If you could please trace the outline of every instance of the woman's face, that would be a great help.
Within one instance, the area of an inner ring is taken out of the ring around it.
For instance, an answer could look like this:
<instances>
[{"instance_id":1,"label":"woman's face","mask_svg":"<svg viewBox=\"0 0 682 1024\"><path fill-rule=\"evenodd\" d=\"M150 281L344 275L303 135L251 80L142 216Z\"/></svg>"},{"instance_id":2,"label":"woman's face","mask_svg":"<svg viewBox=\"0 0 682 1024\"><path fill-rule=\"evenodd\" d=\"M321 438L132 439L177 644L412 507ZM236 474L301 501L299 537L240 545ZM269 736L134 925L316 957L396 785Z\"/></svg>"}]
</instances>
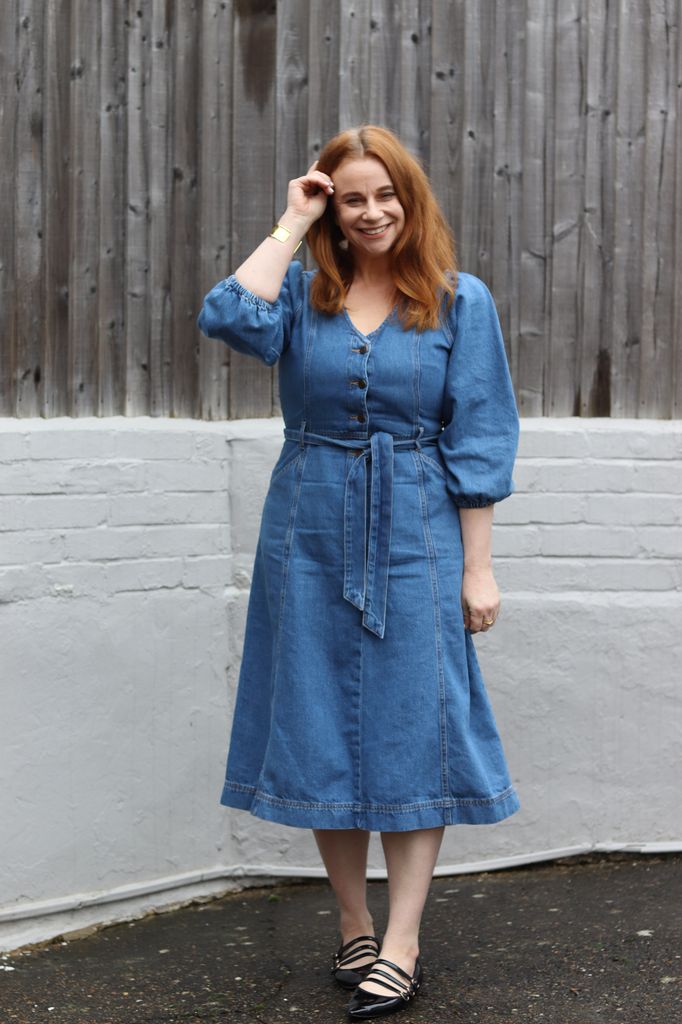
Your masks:
<instances>
[{"instance_id":1,"label":"woman's face","mask_svg":"<svg viewBox=\"0 0 682 1024\"><path fill-rule=\"evenodd\" d=\"M389 252L399 237L405 225L405 214L395 192L393 184L383 163L374 157L350 158L342 162L331 176L334 186L333 202L336 222L353 251L371 257L382 256Z\"/></svg>"}]
</instances>

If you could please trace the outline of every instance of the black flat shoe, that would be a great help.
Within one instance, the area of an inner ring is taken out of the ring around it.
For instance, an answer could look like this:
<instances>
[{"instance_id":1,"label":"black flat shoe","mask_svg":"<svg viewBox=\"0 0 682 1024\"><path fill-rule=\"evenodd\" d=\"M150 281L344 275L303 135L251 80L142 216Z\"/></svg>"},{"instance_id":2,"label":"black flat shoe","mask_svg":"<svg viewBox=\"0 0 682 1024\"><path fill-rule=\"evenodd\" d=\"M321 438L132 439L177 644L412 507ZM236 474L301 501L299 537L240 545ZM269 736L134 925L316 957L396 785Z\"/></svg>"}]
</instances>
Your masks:
<instances>
[{"instance_id":1,"label":"black flat shoe","mask_svg":"<svg viewBox=\"0 0 682 1024\"><path fill-rule=\"evenodd\" d=\"M334 955L331 971L336 981L345 988L354 989L365 977L373 965L369 963L354 967L351 966L355 961L364 957L371 953L376 957L380 948L380 943L374 935L360 935L341 945ZM358 945L354 945L361 940L367 940ZM353 951L348 951L354 946Z\"/></svg>"},{"instance_id":2,"label":"black flat shoe","mask_svg":"<svg viewBox=\"0 0 682 1024\"><path fill-rule=\"evenodd\" d=\"M414 973L412 977L396 964L379 956L363 980L375 980L398 994L393 996L385 996L362 989L361 985L355 989L347 1008L350 1019L364 1019L387 1015L402 1010L417 994L423 979L423 970L418 956L416 959ZM407 980L403 982L376 965L387 965Z\"/></svg>"}]
</instances>

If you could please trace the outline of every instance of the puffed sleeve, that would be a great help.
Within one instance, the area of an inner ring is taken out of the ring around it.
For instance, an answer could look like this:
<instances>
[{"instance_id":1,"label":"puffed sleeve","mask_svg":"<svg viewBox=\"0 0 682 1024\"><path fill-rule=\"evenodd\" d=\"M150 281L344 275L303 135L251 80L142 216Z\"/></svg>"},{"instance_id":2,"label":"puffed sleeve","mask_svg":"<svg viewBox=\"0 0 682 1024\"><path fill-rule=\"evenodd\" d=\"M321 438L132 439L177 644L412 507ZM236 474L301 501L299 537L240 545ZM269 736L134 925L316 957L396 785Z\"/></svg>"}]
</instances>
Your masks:
<instances>
[{"instance_id":1,"label":"puffed sleeve","mask_svg":"<svg viewBox=\"0 0 682 1024\"><path fill-rule=\"evenodd\" d=\"M274 365L289 344L292 325L302 306L304 295L304 271L300 261L293 261L288 268L277 300L271 303L258 296L246 288L232 275L216 284L205 297L196 321L197 327L206 337L223 341L238 352L256 357L267 365Z\"/></svg>"},{"instance_id":2,"label":"puffed sleeve","mask_svg":"<svg viewBox=\"0 0 682 1024\"><path fill-rule=\"evenodd\" d=\"M457 507L482 507L498 502L511 495L515 489L512 474L519 441L520 422L500 324L494 300L485 283L474 275L460 273L456 295L447 317L454 341L448 358L443 416L445 425L438 440L438 447L445 463L447 489Z\"/></svg>"}]
</instances>

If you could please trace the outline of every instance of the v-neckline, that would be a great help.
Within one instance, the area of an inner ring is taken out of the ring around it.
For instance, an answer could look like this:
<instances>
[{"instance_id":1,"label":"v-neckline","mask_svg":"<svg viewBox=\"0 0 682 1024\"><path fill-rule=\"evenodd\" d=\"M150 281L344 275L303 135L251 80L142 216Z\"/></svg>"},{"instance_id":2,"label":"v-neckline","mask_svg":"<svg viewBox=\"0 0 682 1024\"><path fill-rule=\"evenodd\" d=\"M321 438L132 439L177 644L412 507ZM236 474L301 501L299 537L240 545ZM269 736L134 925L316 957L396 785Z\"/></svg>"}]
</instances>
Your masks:
<instances>
[{"instance_id":1,"label":"v-neckline","mask_svg":"<svg viewBox=\"0 0 682 1024\"><path fill-rule=\"evenodd\" d=\"M354 331L362 337L369 340L375 335L382 330L382 329L392 317L397 308L397 302L391 309L382 322L369 333L364 333L353 321L350 316L346 307L342 307L343 313L347 321Z\"/></svg>"}]
</instances>

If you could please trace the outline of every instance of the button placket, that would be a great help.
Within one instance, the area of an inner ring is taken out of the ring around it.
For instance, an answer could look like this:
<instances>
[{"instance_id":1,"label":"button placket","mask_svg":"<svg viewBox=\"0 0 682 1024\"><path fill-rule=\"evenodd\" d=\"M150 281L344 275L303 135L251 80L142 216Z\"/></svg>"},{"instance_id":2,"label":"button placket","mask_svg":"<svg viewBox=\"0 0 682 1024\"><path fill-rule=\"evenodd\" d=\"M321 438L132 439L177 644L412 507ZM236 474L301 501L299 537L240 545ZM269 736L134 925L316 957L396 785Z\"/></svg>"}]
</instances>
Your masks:
<instances>
[{"instance_id":1,"label":"button placket","mask_svg":"<svg viewBox=\"0 0 682 1024\"><path fill-rule=\"evenodd\" d=\"M362 358L369 352L370 346L363 340L354 335L352 338L350 352L358 354L361 358L361 368L357 376L353 376L349 378L349 383L354 386L360 391L366 391L368 384L366 377L366 359ZM363 425L367 420L366 410L363 409L356 414L351 414L349 418L357 421Z\"/></svg>"}]
</instances>

